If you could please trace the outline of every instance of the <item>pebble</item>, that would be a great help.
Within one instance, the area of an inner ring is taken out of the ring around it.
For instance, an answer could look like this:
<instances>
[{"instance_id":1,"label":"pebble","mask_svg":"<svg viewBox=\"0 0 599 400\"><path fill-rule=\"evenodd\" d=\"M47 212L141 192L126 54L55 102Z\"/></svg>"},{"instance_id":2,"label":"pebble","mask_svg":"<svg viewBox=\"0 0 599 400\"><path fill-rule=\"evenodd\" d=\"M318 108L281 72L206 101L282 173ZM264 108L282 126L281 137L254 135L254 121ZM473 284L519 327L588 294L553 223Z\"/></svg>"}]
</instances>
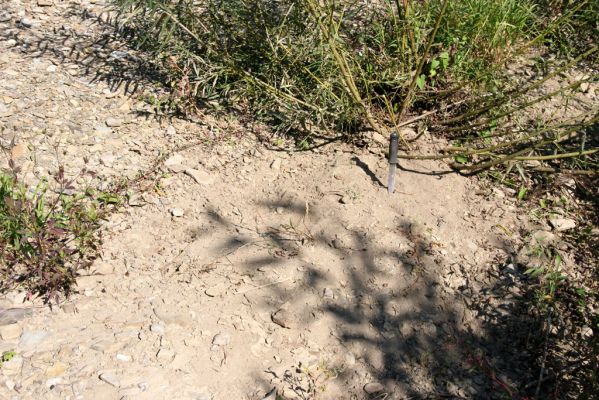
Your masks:
<instances>
[{"instance_id":1,"label":"pebble","mask_svg":"<svg viewBox=\"0 0 599 400\"><path fill-rule=\"evenodd\" d=\"M177 133L175 127L174 127L171 125L169 125L166 129L166 134L170 136L175 135Z\"/></svg>"},{"instance_id":2,"label":"pebble","mask_svg":"<svg viewBox=\"0 0 599 400\"><path fill-rule=\"evenodd\" d=\"M111 128L115 127L119 127L123 125L124 123L123 119L111 117L110 117L106 119L105 123L107 127L111 127Z\"/></svg>"},{"instance_id":3,"label":"pebble","mask_svg":"<svg viewBox=\"0 0 599 400\"><path fill-rule=\"evenodd\" d=\"M30 28L34 25L34 21L28 18L24 17L18 21L18 23L19 25L25 28Z\"/></svg>"},{"instance_id":4,"label":"pebble","mask_svg":"<svg viewBox=\"0 0 599 400\"><path fill-rule=\"evenodd\" d=\"M4 309L0 308L0 326L14 324L33 313L30 308L12 308Z\"/></svg>"},{"instance_id":5,"label":"pebble","mask_svg":"<svg viewBox=\"0 0 599 400\"><path fill-rule=\"evenodd\" d=\"M163 361L168 362L172 361L175 356L175 351L171 349L162 348L157 352L156 357L159 361Z\"/></svg>"},{"instance_id":6,"label":"pebble","mask_svg":"<svg viewBox=\"0 0 599 400\"><path fill-rule=\"evenodd\" d=\"M334 298L334 293L332 289L330 288L325 288L323 292L323 296L326 298Z\"/></svg>"},{"instance_id":7,"label":"pebble","mask_svg":"<svg viewBox=\"0 0 599 400\"><path fill-rule=\"evenodd\" d=\"M386 389L385 388L381 383L377 382L369 382L363 388L366 393L370 394L374 394L382 392Z\"/></svg>"},{"instance_id":8,"label":"pebble","mask_svg":"<svg viewBox=\"0 0 599 400\"><path fill-rule=\"evenodd\" d=\"M230 342L230 335L227 333L218 333L213 337L212 344L218 346L225 346L229 344Z\"/></svg>"},{"instance_id":9,"label":"pebble","mask_svg":"<svg viewBox=\"0 0 599 400\"><path fill-rule=\"evenodd\" d=\"M181 312L179 313L173 311L177 308L170 308L166 306L156 306L153 311L157 318L166 323L171 324L176 324L182 326L186 326L189 324L190 316L188 313Z\"/></svg>"},{"instance_id":10,"label":"pebble","mask_svg":"<svg viewBox=\"0 0 599 400\"><path fill-rule=\"evenodd\" d=\"M205 294L210 297L217 297L225 293L226 293L226 289L227 289L225 285L220 284L215 286L208 288L205 290Z\"/></svg>"},{"instance_id":11,"label":"pebble","mask_svg":"<svg viewBox=\"0 0 599 400\"><path fill-rule=\"evenodd\" d=\"M165 328L163 325L157 324L151 324L150 327L150 331L157 334L162 335L166 334L165 333Z\"/></svg>"},{"instance_id":12,"label":"pebble","mask_svg":"<svg viewBox=\"0 0 599 400\"><path fill-rule=\"evenodd\" d=\"M22 328L17 324L10 324L12 325L0 326L0 337L1 339L6 341L18 338L21 334L22 332Z\"/></svg>"},{"instance_id":13,"label":"pebble","mask_svg":"<svg viewBox=\"0 0 599 400\"><path fill-rule=\"evenodd\" d=\"M3 10L1 11L0 12L0 23L5 22L6 22L10 21L12 17L10 13L7 11Z\"/></svg>"},{"instance_id":14,"label":"pebble","mask_svg":"<svg viewBox=\"0 0 599 400\"><path fill-rule=\"evenodd\" d=\"M182 164L185 160L183 156L179 154L175 154L164 161L164 165L168 167L171 166L175 165Z\"/></svg>"},{"instance_id":15,"label":"pebble","mask_svg":"<svg viewBox=\"0 0 599 400\"><path fill-rule=\"evenodd\" d=\"M46 331L24 331L20 337L19 345L20 349L25 351L30 350L34 348L40 344L47 338L52 334Z\"/></svg>"},{"instance_id":16,"label":"pebble","mask_svg":"<svg viewBox=\"0 0 599 400\"><path fill-rule=\"evenodd\" d=\"M292 316L290 312L284 309L279 309L279 310L272 314L271 317L272 321L276 324L284 328L291 329L295 324L293 320Z\"/></svg>"},{"instance_id":17,"label":"pebble","mask_svg":"<svg viewBox=\"0 0 599 400\"><path fill-rule=\"evenodd\" d=\"M182 217L184 214L184 210L180 208L172 208L170 211L172 216L175 217Z\"/></svg>"},{"instance_id":18,"label":"pebble","mask_svg":"<svg viewBox=\"0 0 599 400\"><path fill-rule=\"evenodd\" d=\"M185 170L185 174L193 178L198 184L205 185L209 185L213 183L214 183L214 177L210 174L208 172L196 169L189 168Z\"/></svg>"},{"instance_id":19,"label":"pebble","mask_svg":"<svg viewBox=\"0 0 599 400\"><path fill-rule=\"evenodd\" d=\"M571 219L563 218L550 218L549 222L555 231L560 232L567 231L572 229L576 227L576 224L575 220Z\"/></svg>"},{"instance_id":20,"label":"pebble","mask_svg":"<svg viewBox=\"0 0 599 400\"><path fill-rule=\"evenodd\" d=\"M53 0L37 0L37 5L41 7L45 7L52 6L53 4Z\"/></svg>"},{"instance_id":21,"label":"pebble","mask_svg":"<svg viewBox=\"0 0 599 400\"><path fill-rule=\"evenodd\" d=\"M127 355L119 353L116 356L116 360L123 362L128 362L132 361L132 357L129 355Z\"/></svg>"},{"instance_id":22,"label":"pebble","mask_svg":"<svg viewBox=\"0 0 599 400\"><path fill-rule=\"evenodd\" d=\"M66 371L68 367L69 366L61 362L55 362L52 366L46 369L46 376L51 378L52 377L57 377L63 375Z\"/></svg>"},{"instance_id":23,"label":"pebble","mask_svg":"<svg viewBox=\"0 0 599 400\"><path fill-rule=\"evenodd\" d=\"M110 372L104 372L99 375L99 379L108 384L114 387L118 387L120 386L120 382L118 378L114 373Z\"/></svg>"}]
</instances>

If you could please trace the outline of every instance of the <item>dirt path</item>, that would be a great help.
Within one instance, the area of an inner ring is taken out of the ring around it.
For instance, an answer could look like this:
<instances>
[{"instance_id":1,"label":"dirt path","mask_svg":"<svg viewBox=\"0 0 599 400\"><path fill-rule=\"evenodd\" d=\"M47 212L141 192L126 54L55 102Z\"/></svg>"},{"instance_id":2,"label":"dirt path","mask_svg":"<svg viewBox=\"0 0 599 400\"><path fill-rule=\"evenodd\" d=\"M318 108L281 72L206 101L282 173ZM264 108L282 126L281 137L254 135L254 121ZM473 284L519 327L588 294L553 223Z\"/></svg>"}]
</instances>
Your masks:
<instances>
[{"instance_id":1,"label":"dirt path","mask_svg":"<svg viewBox=\"0 0 599 400\"><path fill-rule=\"evenodd\" d=\"M274 386L287 398L347 399L376 398L494 398L531 375L512 335L518 313L512 309L519 290L512 284L519 272L507 265L512 247L506 232L517 232L524 223L510 195L499 191L487 194L470 180L445 171L436 163L407 162L397 176L399 191L390 197L383 186L387 168L381 156L333 145L318 152L293 153L266 149L247 133L234 131L229 140L212 146L195 146L172 155L162 166L163 173L154 190L135 197L130 207L110 220L103 258L79 283L80 293L57 309L34 306L34 313L18 323L1 327L0 350L16 350L17 356L0 368L0 399L260 399ZM235 127L223 121L158 123L147 105L123 94L124 85L137 83L136 70L123 67L134 58L96 18L100 7L92 2L60 2L44 7L14 0L5 2L0 15L0 120L3 144L15 143L13 150L31 181L55 171L60 161L72 175L85 167L97 175L88 182L96 186L122 175L130 177L149 166L159 153ZM30 307L17 293L1 300L4 307Z\"/></svg>"}]
</instances>

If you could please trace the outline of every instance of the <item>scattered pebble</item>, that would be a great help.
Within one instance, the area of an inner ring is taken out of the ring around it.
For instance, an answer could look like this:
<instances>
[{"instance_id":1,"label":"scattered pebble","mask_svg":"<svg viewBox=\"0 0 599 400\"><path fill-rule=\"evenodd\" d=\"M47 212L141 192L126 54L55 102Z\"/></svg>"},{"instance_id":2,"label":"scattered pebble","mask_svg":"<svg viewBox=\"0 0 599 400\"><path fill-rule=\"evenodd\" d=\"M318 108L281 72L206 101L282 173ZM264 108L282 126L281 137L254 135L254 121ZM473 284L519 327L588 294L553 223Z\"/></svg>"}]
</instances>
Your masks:
<instances>
[{"instance_id":1,"label":"scattered pebble","mask_svg":"<svg viewBox=\"0 0 599 400\"><path fill-rule=\"evenodd\" d=\"M183 217L184 213L184 210L180 208L172 208L171 210L170 208L171 215L174 217Z\"/></svg>"},{"instance_id":2,"label":"scattered pebble","mask_svg":"<svg viewBox=\"0 0 599 400\"><path fill-rule=\"evenodd\" d=\"M230 335L227 333L219 333L214 336L212 343L214 345L221 346L225 346L229 344L230 342Z\"/></svg>"},{"instance_id":3,"label":"scattered pebble","mask_svg":"<svg viewBox=\"0 0 599 400\"><path fill-rule=\"evenodd\" d=\"M99 379L108 384L114 387L120 387L120 381L116 375L114 373L110 372L104 372L99 375Z\"/></svg>"}]
</instances>

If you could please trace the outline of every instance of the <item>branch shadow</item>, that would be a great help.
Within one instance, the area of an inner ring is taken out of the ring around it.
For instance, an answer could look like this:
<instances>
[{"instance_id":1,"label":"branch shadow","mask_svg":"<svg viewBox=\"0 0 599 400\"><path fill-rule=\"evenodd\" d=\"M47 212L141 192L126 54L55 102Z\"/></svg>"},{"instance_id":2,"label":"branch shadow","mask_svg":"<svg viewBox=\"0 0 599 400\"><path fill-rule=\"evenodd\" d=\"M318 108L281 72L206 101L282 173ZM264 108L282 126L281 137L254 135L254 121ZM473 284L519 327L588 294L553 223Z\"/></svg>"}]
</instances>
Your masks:
<instances>
[{"instance_id":1,"label":"branch shadow","mask_svg":"<svg viewBox=\"0 0 599 400\"><path fill-rule=\"evenodd\" d=\"M331 272L318 263L304 261L298 287L290 290L273 285L265 289L264 298L270 301L274 298L296 310L298 324L294 329L307 335L319 325L318 319L299 317L306 314L319 315L333 322L330 335L335 344L345 352L345 359L335 359L330 367L336 371L336 380L342 382L347 394L337 399L527 399L532 393L530 383L536 381L540 323L527 309L530 293L515 283L525 281L526 277L515 267L505 268L506 262L512 258L510 243L504 243L505 258L498 260L489 260L489 272L481 280L474 280L456 267L457 263L437 251L435 242L420 234L414 234L414 221L396 218L394 234L409 246L381 245L376 235L361 229L352 228L346 236L340 234L348 231L344 222L332 215L316 231L294 237L270 226L260 230L259 237L268 239L273 245L266 253L238 260L237 266L247 271L274 264L285 269L287 260L300 260L308 247L328 254L322 262L331 257L338 261L339 273L331 280ZM270 388L274 381L284 394L289 394L291 386L297 398L312 399L310 389L292 379L293 371L282 375L269 370L254 375L264 388ZM260 209L283 209L298 221L306 222L306 204L293 200L258 202ZM318 304L311 308L304 303L300 292L319 297ZM215 213L214 220L229 230L239 227ZM322 220L325 216L315 209L313 219ZM266 308L276 310L272 303L262 303ZM548 388L544 398L552 398ZM331 343L320 343L325 349Z\"/></svg>"}]
</instances>

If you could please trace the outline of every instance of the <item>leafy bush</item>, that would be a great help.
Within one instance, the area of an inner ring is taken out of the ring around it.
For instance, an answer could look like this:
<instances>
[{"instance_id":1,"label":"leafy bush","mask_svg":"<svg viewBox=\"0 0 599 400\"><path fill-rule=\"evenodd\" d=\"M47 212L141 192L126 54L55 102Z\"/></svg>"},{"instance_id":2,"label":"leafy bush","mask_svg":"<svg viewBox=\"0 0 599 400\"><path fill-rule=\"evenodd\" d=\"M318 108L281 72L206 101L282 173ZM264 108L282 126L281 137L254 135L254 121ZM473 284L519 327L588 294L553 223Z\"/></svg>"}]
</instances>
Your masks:
<instances>
[{"instance_id":1,"label":"leafy bush","mask_svg":"<svg viewBox=\"0 0 599 400\"><path fill-rule=\"evenodd\" d=\"M439 87L454 91L472 82L488 83L505 60L514 52L513 45L534 33L533 2L512 0L422 1L402 0L373 2L353 1L233 0L173 1L167 0L112 0L120 12L122 24L135 32L137 44L152 53L171 79L171 83L182 107L193 107L198 100L207 104L216 102L250 108L254 115L283 131L300 130L306 132L316 127L354 132L373 122L372 114L390 111L395 114L411 105L414 74L418 76L419 100L426 102L436 102ZM434 29L438 18L438 29Z\"/></svg>"},{"instance_id":2,"label":"leafy bush","mask_svg":"<svg viewBox=\"0 0 599 400\"><path fill-rule=\"evenodd\" d=\"M98 254L101 237L99 228L101 219L105 212L105 208L88 194L74 195L66 194L72 189L71 184L65 177L61 168L56 177L59 186L56 194L51 192L46 182L41 182L31 191L17 179L16 174L0 172L0 292L20 288L25 289L29 297L39 295L48 303L54 300L58 302L62 294L67 296L72 292L78 270L89 267Z\"/></svg>"}]
</instances>

